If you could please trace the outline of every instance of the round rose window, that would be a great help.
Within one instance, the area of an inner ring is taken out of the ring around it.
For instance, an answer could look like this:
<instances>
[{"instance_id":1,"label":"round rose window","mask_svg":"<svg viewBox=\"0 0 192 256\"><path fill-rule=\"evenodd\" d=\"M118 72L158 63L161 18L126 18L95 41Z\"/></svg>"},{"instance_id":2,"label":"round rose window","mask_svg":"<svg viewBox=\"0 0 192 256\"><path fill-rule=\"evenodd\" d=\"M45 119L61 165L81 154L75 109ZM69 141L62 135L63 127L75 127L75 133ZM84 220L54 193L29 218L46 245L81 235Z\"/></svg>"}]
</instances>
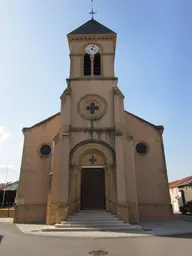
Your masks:
<instances>
[{"instance_id":1,"label":"round rose window","mask_svg":"<svg viewBox=\"0 0 192 256\"><path fill-rule=\"evenodd\" d=\"M42 147L41 145L40 152L41 156L47 156L51 153L51 149L50 145L43 145Z\"/></svg>"},{"instance_id":2,"label":"round rose window","mask_svg":"<svg viewBox=\"0 0 192 256\"><path fill-rule=\"evenodd\" d=\"M136 146L136 152L139 154L146 154L147 152L147 147L145 143L138 143Z\"/></svg>"},{"instance_id":3,"label":"round rose window","mask_svg":"<svg viewBox=\"0 0 192 256\"><path fill-rule=\"evenodd\" d=\"M80 100L78 104L78 110L81 115L85 118L89 120L95 120L101 118L106 112L107 105L106 100L102 97L98 95L87 95L80 99Z\"/></svg>"}]
</instances>

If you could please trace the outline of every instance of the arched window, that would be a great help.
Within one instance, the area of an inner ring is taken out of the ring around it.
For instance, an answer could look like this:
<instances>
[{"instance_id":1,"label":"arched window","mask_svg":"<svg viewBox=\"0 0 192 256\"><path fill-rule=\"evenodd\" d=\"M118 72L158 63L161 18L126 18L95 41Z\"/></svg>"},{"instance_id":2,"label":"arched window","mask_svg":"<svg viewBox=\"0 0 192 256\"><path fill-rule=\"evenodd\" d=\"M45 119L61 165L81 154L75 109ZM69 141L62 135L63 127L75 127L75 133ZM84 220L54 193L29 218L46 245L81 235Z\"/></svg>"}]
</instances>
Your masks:
<instances>
[{"instance_id":1,"label":"arched window","mask_svg":"<svg viewBox=\"0 0 192 256\"><path fill-rule=\"evenodd\" d=\"M84 76L90 76L91 74L91 60L90 55L86 53L84 56Z\"/></svg>"},{"instance_id":2,"label":"arched window","mask_svg":"<svg viewBox=\"0 0 192 256\"><path fill-rule=\"evenodd\" d=\"M97 53L96 55L95 53L94 60L94 75L101 75L101 58L99 53Z\"/></svg>"}]
</instances>

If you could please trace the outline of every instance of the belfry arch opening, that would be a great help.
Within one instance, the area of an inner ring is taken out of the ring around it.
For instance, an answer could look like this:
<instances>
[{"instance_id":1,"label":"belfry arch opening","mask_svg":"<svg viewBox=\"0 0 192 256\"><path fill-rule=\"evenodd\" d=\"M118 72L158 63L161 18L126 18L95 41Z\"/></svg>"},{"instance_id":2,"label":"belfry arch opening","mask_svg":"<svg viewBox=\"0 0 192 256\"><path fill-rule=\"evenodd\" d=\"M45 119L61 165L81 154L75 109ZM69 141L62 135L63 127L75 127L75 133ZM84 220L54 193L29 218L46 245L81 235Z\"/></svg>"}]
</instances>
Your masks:
<instances>
[{"instance_id":1,"label":"belfry arch opening","mask_svg":"<svg viewBox=\"0 0 192 256\"><path fill-rule=\"evenodd\" d=\"M96 53L98 54L95 54L94 59L94 66L93 64L94 68L93 66L94 71L94 75L101 75L101 58L100 53Z\"/></svg>"},{"instance_id":2,"label":"belfry arch opening","mask_svg":"<svg viewBox=\"0 0 192 256\"><path fill-rule=\"evenodd\" d=\"M84 76L100 76L101 74L101 57L100 53L95 53L97 54L90 56L87 52L84 56Z\"/></svg>"},{"instance_id":3,"label":"belfry arch opening","mask_svg":"<svg viewBox=\"0 0 192 256\"><path fill-rule=\"evenodd\" d=\"M91 60L90 55L86 53L84 56L84 76L91 76Z\"/></svg>"}]
</instances>

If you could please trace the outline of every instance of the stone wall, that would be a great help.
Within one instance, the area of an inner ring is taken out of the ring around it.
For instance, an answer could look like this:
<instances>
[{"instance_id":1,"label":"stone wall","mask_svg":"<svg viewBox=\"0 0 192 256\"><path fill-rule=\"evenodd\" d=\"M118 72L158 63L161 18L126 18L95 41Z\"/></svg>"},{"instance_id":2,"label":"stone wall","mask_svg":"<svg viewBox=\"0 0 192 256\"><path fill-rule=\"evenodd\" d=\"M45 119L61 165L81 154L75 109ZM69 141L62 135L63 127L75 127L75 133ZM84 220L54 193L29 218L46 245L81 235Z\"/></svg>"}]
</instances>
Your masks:
<instances>
[{"instance_id":1,"label":"stone wall","mask_svg":"<svg viewBox=\"0 0 192 256\"><path fill-rule=\"evenodd\" d=\"M13 208L6 208L4 209L0 209L0 218L14 218L15 213L15 209Z\"/></svg>"}]
</instances>

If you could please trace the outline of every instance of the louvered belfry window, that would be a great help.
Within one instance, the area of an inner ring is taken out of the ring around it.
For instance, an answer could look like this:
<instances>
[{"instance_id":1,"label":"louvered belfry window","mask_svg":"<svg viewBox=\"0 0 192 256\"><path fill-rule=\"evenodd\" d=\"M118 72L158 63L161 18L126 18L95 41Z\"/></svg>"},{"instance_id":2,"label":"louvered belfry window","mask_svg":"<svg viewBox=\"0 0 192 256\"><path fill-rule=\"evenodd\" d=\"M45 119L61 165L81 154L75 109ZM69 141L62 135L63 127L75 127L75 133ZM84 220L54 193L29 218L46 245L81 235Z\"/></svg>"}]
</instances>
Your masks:
<instances>
[{"instance_id":1,"label":"louvered belfry window","mask_svg":"<svg viewBox=\"0 0 192 256\"><path fill-rule=\"evenodd\" d=\"M91 60L90 55L86 53L84 56L84 76L91 76Z\"/></svg>"},{"instance_id":2,"label":"louvered belfry window","mask_svg":"<svg viewBox=\"0 0 192 256\"><path fill-rule=\"evenodd\" d=\"M97 53L96 55L95 53L94 60L94 75L101 75L101 58L99 53Z\"/></svg>"}]
</instances>

